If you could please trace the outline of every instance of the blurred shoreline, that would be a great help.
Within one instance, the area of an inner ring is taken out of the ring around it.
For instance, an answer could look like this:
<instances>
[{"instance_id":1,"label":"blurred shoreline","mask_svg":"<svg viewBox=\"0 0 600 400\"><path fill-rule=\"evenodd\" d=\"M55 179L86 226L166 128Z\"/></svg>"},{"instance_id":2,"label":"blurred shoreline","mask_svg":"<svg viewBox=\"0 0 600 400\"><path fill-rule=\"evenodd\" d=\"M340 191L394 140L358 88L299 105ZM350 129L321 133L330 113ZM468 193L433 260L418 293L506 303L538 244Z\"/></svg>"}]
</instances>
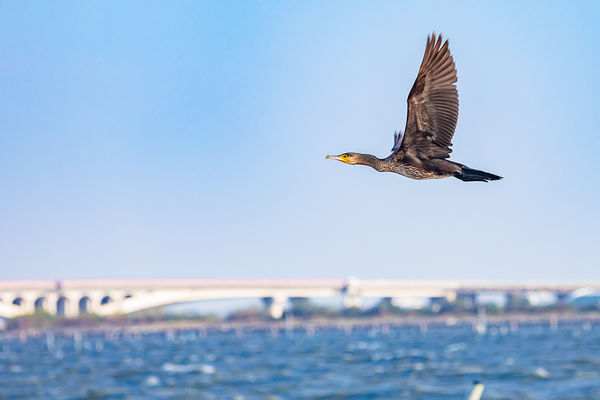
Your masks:
<instances>
[{"instance_id":1,"label":"blurred shoreline","mask_svg":"<svg viewBox=\"0 0 600 400\"><path fill-rule=\"evenodd\" d=\"M149 322L133 322L120 319L108 319L89 326L77 319L69 320L70 324L65 326L21 327L0 331L0 338L6 339L40 335L50 332L57 334L70 335L74 332L113 335L125 335L196 330L201 334L234 332L238 335L245 332L266 332L272 335L299 330L305 330L307 334L314 333L316 329L340 329L348 332L355 328L377 328L384 331L392 327L413 327L424 332L433 328L471 325L476 330L496 327L505 329L516 330L522 325L533 325L546 327L550 330L557 329L559 325L570 324L600 323L600 314L596 312L568 313L549 312L536 314L512 313L487 316L483 322L479 315L471 315L407 316L379 316L355 318L347 317L338 317L332 318L322 317L307 319L289 317L285 319L266 321L179 320L160 320Z\"/></svg>"}]
</instances>

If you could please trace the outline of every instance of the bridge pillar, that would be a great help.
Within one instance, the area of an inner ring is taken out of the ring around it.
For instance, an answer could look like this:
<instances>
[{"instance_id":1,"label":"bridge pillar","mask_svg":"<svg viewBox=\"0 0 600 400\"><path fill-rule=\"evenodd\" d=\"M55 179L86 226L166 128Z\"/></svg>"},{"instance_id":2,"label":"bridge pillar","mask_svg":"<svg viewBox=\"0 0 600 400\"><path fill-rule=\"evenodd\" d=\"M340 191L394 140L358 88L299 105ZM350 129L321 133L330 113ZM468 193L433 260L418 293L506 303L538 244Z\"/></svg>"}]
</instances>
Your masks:
<instances>
[{"instance_id":1,"label":"bridge pillar","mask_svg":"<svg viewBox=\"0 0 600 400\"><path fill-rule=\"evenodd\" d=\"M65 316L68 318L74 318L78 316L79 314L79 303L78 298L69 298L69 300L66 305L65 310Z\"/></svg>"},{"instance_id":2,"label":"bridge pillar","mask_svg":"<svg viewBox=\"0 0 600 400\"><path fill-rule=\"evenodd\" d=\"M345 287L343 289L344 298L343 299L343 303L345 308L362 308L362 299L359 292L360 281L357 278L351 277L347 279Z\"/></svg>"},{"instance_id":3,"label":"bridge pillar","mask_svg":"<svg viewBox=\"0 0 600 400\"><path fill-rule=\"evenodd\" d=\"M90 300L87 303L87 313L92 314L101 314L103 308L102 305L102 300L104 296L104 292L97 290L91 290L81 297L86 297Z\"/></svg>"},{"instance_id":4,"label":"bridge pillar","mask_svg":"<svg viewBox=\"0 0 600 400\"><path fill-rule=\"evenodd\" d=\"M558 308L563 310L568 308L569 306L568 302L569 298L569 293L559 292L557 293L556 294L556 304Z\"/></svg>"},{"instance_id":5,"label":"bridge pillar","mask_svg":"<svg viewBox=\"0 0 600 400\"><path fill-rule=\"evenodd\" d=\"M446 291L445 298L448 303L452 303L456 302L457 298L457 292L453 290Z\"/></svg>"},{"instance_id":6,"label":"bridge pillar","mask_svg":"<svg viewBox=\"0 0 600 400\"><path fill-rule=\"evenodd\" d=\"M34 291L29 291L31 292L24 292L22 295L23 302L22 303L22 314L31 314L35 312L35 302L38 297L38 293Z\"/></svg>"},{"instance_id":7,"label":"bridge pillar","mask_svg":"<svg viewBox=\"0 0 600 400\"><path fill-rule=\"evenodd\" d=\"M558 292L554 295L556 295L556 299L557 303L565 303L567 302L569 297L569 293L567 292Z\"/></svg>"},{"instance_id":8,"label":"bridge pillar","mask_svg":"<svg viewBox=\"0 0 600 400\"><path fill-rule=\"evenodd\" d=\"M516 311L521 310L528 307L529 303L523 293L519 292L509 292L505 294L505 304L504 308L508 311Z\"/></svg>"},{"instance_id":9,"label":"bridge pillar","mask_svg":"<svg viewBox=\"0 0 600 400\"><path fill-rule=\"evenodd\" d=\"M456 302L462 307L466 310L475 310L477 306L477 293L473 292L468 292L470 293L460 293L457 295Z\"/></svg>"},{"instance_id":10,"label":"bridge pillar","mask_svg":"<svg viewBox=\"0 0 600 400\"><path fill-rule=\"evenodd\" d=\"M442 311L448 302L447 303L447 299L444 295L444 297L432 297L428 300L430 300L430 308L433 313L438 313Z\"/></svg>"},{"instance_id":11,"label":"bridge pillar","mask_svg":"<svg viewBox=\"0 0 600 400\"><path fill-rule=\"evenodd\" d=\"M362 298L356 294L352 295L348 295L348 293L343 299L343 304L345 308L362 308Z\"/></svg>"},{"instance_id":12,"label":"bridge pillar","mask_svg":"<svg viewBox=\"0 0 600 400\"><path fill-rule=\"evenodd\" d=\"M270 316L274 319L280 319L283 315L285 305L287 301L287 296L281 295L277 295L269 298L264 298L263 301L268 309Z\"/></svg>"},{"instance_id":13,"label":"bridge pillar","mask_svg":"<svg viewBox=\"0 0 600 400\"><path fill-rule=\"evenodd\" d=\"M44 307L45 311L53 315L57 315L57 308L58 294L56 293L47 293L45 297Z\"/></svg>"}]
</instances>

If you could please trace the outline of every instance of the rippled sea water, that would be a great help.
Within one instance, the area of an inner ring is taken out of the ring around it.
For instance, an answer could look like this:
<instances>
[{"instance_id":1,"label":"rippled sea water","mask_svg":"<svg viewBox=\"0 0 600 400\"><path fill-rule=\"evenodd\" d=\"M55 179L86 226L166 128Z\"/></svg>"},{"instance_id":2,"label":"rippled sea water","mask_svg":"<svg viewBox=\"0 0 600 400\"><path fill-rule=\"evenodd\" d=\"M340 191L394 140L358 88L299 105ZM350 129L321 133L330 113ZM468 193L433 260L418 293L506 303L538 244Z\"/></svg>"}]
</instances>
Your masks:
<instances>
[{"instance_id":1,"label":"rippled sea water","mask_svg":"<svg viewBox=\"0 0 600 400\"><path fill-rule=\"evenodd\" d=\"M270 331L205 332L196 330L111 336L101 333L70 336L56 335L0 340L0 398L5 399L379 399L464 399L476 379L487 385L482 399L600 399L600 326L577 322L552 330L546 325L530 325L511 330L508 326L493 326L483 335L473 332L470 325L430 327L425 333L414 327L356 327L351 331L333 328L302 329L274 334Z\"/></svg>"}]
</instances>

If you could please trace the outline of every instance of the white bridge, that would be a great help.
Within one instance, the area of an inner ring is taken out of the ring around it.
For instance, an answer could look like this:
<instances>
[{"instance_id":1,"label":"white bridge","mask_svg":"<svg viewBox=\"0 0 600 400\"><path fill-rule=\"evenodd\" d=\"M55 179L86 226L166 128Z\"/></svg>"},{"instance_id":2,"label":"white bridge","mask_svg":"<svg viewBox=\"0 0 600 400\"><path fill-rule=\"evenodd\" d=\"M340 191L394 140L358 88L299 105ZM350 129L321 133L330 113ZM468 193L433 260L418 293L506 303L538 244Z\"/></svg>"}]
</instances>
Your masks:
<instances>
[{"instance_id":1,"label":"white bridge","mask_svg":"<svg viewBox=\"0 0 600 400\"><path fill-rule=\"evenodd\" d=\"M287 299L300 298L324 298L343 297L345 307L360 307L362 298L389 298L422 297L454 302L459 296L472 301L478 293L499 292L508 296L536 292L551 292L560 297L582 288L600 290L600 284L566 283L502 283L480 282L361 280L351 278L346 280L278 279L210 280L80 280L46 281L0 281L0 317L9 318L44 311L51 314L72 317L87 313L92 313L103 316L132 313L143 310L173 304L205 300L259 298L264 300L273 318L281 318Z\"/></svg>"}]
</instances>

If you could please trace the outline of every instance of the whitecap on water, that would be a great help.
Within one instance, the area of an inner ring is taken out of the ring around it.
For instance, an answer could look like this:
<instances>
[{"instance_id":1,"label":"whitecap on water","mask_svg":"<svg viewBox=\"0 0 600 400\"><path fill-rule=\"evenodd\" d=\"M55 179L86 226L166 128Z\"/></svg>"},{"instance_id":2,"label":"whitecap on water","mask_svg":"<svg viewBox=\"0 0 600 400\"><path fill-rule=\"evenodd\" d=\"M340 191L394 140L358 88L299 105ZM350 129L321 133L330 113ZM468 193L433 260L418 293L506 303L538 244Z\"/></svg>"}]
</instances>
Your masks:
<instances>
[{"instance_id":1,"label":"whitecap on water","mask_svg":"<svg viewBox=\"0 0 600 400\"><path fill-rule=\"evenodd\" d=\"M214 366L205 364L202 364L201 367L201 372L208 374L213 374L216 370Z\"/></svg>"},{"instance_id":2,"label":"whitecap on water","mask_svg":"<svg viewBox=\"0 0 600 400\"><path fill-rule=\"evenodd\" d=\"M393 355L389 353L375 353L371 356L371 360L374 362L376 362L382 360L391 360L393 357Z\"/></svg>"},{"instance_id":3,"label":"whitecap on water","mask_svg":"<svg viewBox=\"0 0 600 400\"><path fill-rule=\"evenodd\" d=\"M356 345L356 349L364 350L368 348L370 344L364 341L359 341Z\"/></svg>"},{"instance_id":4,"label":"whitecap on water","mask_svg":"<svg viewBox=\"0 0 600 400\"><path fill-rule=\"evenodd\" d=\"M420 371L425 369L425 365L422 363L418 362L414 364L413 365L413 369L419 371Z\"/></svg>"},{"instance_id":5,"label":"whitecap on water","mask_svg":"<svg viewBox=\"0 0 600 400\"><path fill-rule=\"evenodd\" d=\"M15 373L19 373L23 372L23 368L19 365L11 365L10 368L10 372Z\"/></svg>"},{"instance_id":6,"label":"whitecap on water","mask_svg":"<svg viewBox=\"0 0 600 400\"><path fill-rule=\"evenodd\" d=\"M542 378L546 378L549 377L550 373L545 369L543 367L539 367L535 369L534 374L534 375Z\"/></svg>"},{"instance_id":7,"label":"whitecap on water","mask_svg":"<svg viewBox=\"0 0 600 400\"><path fill-rule=\"evenodd\" d=\"M158 386L160 383L159 377L152 375L150 376L149 376L145 379L144 384L147 386Z\"/></svg>"},{"instance_id":8,"label":"whitecap on water","mask_svg":"<svg viewBox=\"0 0 600 400\"><path fill-rule=\"evenodd\" d=\"M186 364L186 365L171 363L166 363L161 366L161 370L165 372L172 373L178 373L201 372L207 374L213 374L216 370L214 366L206 364Z\"/></svg>"},{"instance_id":9,"label":"whitecap on water","mask_svg":"<svg viewBox=\"0 0 600 400\"><path fill-rule=\"evenodd\" d=\"M467 348L467 344L464 342L459 342L457 343L453 343L447 346L446 345L445 351L449 353L451 353L464 350Z\"/></svg>"}]
</instances>

